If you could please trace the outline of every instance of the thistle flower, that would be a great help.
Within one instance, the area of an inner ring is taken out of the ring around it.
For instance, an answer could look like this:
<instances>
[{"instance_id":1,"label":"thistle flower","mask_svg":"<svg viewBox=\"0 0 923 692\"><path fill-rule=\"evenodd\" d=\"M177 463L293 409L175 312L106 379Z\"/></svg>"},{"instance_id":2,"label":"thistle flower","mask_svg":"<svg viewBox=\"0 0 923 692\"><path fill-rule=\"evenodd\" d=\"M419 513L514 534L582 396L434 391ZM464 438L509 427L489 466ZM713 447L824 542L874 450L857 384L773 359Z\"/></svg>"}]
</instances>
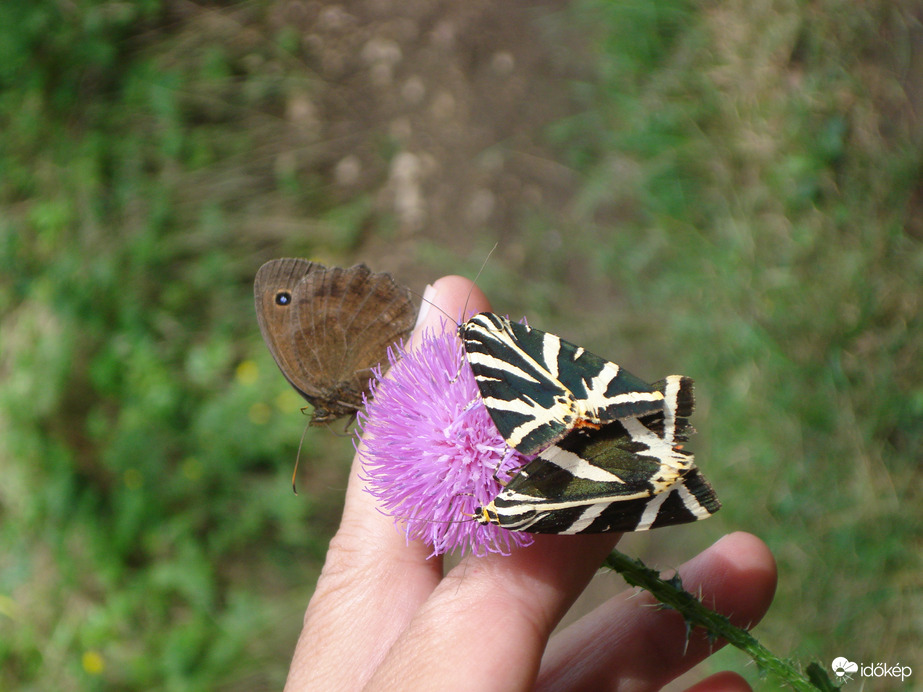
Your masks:
<instances>
[{"instance_id":1,"label":"thistle flower","mask_svg":"<svg viewBox=\"0 0 923 692\"><path fill-rule=\"evenodd\" d=\"M509 554L512 547L531 544L531 535L508 531L492 524L481 525L473 519L475 509L490 502L517 470L530 460L509 447L497 431L481 399L461 343L451 328L441 334L425 333L418 348L409 351L402 344L389 350L390 373L383 379L381 367L376 370L364 412L358 414L358 426L365 440L361 453L367 490L374 495L408 540L421 539L433 548L430 557L459 549L481 556L491 552Z\"/></svg>"}]
</instances>

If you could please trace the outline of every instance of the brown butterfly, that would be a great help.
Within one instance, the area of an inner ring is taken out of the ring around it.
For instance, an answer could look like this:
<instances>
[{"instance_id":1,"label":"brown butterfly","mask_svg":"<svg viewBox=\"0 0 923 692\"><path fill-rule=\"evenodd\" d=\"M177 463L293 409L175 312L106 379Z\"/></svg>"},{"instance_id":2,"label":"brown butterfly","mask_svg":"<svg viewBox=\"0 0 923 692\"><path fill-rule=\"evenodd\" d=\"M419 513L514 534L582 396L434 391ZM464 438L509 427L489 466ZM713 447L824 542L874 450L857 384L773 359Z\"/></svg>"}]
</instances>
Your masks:
<instances>
[{"instance_id":1,"label":"brown butterfly","mask_svg":"<svg viewBox=\"0 0 923 692\"><path fill-rule=\"evenodd\" d=\"M265 263L257 273L254 286L256 311L261 333L280 370L292 386L315 407L310 424L320 426L342 416L354 414L362 404L363 393L367 394L372 368L387 359L387 347L400 339L408 337L415 323L416 311L409 290L399 285L386 273L374 273L362 263L347 269L334 267L330 268L302 259L277 259Z\"/></svg>"}]
</instances>

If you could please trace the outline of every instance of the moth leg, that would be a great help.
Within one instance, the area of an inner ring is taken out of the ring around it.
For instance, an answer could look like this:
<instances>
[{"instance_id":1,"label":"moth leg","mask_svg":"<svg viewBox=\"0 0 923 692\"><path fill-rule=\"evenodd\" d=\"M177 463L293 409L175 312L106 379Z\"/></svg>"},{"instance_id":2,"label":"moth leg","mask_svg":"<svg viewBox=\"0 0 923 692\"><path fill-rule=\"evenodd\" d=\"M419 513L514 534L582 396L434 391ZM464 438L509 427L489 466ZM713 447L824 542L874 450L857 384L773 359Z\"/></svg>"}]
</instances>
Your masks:
<instances>
[{"instance_id":1,"label":"moth leg","mask_svg":"<svg viewBox=\"0 0 923 692\"><path fill-rule=\"evenodd\" d=\"M465 365L467 361L464 359L459 363L458 368L454 376L447 382L450 384L456 383L461 376L462 372L462 369Z\"/></svg>"}]
</instances>

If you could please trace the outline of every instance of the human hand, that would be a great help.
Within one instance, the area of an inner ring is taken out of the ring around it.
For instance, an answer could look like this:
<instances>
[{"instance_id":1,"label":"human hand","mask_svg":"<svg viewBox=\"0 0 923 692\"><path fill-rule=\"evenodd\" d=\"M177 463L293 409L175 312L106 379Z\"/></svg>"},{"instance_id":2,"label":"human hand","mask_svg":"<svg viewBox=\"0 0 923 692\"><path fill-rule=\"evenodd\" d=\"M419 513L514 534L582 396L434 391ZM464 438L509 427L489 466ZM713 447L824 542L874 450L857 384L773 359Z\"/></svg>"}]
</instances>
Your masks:
<instances>
[{"instance_id":1,"label":"human hand","mask_svg":"<svg viewBox=\"0 0 923 692\"><path fill-rule=\"evenodd\" d=\"M389 518L377 509L373 496L363 491L358 456L353 462L340 529L331 542L324 568L308 608L285 690L461 690L482 692L520 690L655 690L687 670L721 646L696 630L688 637L680 614L656 608L650 595L629 590L607 602L552 638L552 631L597 570L618 539L618 535L536 536L533 546L516 550L509 556L467 557L444 577L441 558L426 559L431 549L421 543L406 543ZM728 535L679 568L685 588L741 627L755 624L767 610L775 589L775 564L766 546L753 535L738 533ZM465 305L474 312L490 309L485 296L465 278L447 277L435 282L431 301L448 315L458 314ZM734 673L718 673L691 688L697 690L749 690L747 683ZM439 327L443 315L433 306L426 312L418 329Z\"/></svg>"}]
</instances>

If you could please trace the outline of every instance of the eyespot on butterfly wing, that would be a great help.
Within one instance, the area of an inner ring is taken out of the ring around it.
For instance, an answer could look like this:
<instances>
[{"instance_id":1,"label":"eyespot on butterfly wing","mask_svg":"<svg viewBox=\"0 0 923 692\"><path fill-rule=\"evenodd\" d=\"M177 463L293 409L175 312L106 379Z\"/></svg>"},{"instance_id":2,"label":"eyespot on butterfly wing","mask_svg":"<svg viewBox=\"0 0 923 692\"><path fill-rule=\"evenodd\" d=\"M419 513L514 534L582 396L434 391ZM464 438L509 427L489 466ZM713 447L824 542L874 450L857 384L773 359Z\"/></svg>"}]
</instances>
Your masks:
<instances>
[{"instance_id":1,"label":"eyespot on butterfly wing","mask_svg":"<svg viewBox=\"0 0 923 692\"><path fill-rule=\"evenodd\" d=\"M254 284L255 305L260 331L276 363L287 380L314 408L311 425L320 425L355 413L362 404L363 394L367 394L372 368L387 359L387 348L398 340L408 338L417 317L410 290L401 286L387 273L374 273L363 263L348 268L328 267L304 259L284 258L266 262L257 273Z\"/></svg>"}]
</instances>

